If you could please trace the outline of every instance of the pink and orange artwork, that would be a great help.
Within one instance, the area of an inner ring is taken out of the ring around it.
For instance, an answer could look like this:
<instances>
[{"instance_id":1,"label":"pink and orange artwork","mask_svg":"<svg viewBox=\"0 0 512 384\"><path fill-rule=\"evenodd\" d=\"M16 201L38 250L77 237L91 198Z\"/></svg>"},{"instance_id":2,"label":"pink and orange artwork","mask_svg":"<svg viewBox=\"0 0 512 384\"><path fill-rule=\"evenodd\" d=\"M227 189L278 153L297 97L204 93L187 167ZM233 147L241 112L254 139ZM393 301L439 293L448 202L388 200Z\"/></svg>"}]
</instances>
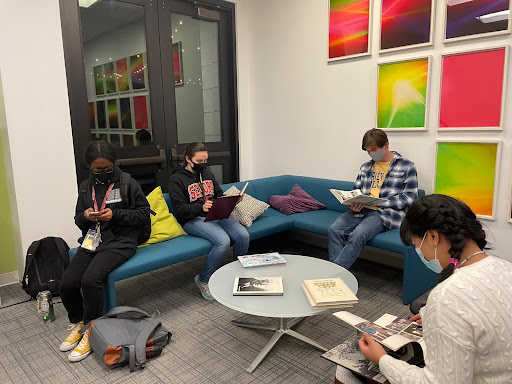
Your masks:
<instances>
[{"instance_id":1,"label":"pink and orange artwork","mask_svg":"<svg viewBox=\"0 0 512 384\"><path fill-rule=\"evenodd\" d=\"M433 14L432 10L433 0L382 0L381 25L381 36L380 47L381 51L401 49L416 46L429 45L432 41L432 30Z\"/></svg>"},{"instance_id":2,"label":"pink and orange artwork","mask_svg":"<svg viewBox=\"0 0 512 384\"><path fill-rule=\"evenodd\" d=\"M442 71L439 126L439 130L454 129L483 129L500 130L502 125L502 111L503 107L508 49L504 47L494 49L442 56Z\"/></svg>"},{"instance_id":3,"label":"pink and orange artwork","mask_svg":"<svg viewBox=\"0 0 512 384\"><path fill-rule=\"evenodd\" d=\"M370 54L370 32L371 0L330 0L329 17L329 60L336 60L350 57L361 56Z\"/></svg>"}]
</instances>

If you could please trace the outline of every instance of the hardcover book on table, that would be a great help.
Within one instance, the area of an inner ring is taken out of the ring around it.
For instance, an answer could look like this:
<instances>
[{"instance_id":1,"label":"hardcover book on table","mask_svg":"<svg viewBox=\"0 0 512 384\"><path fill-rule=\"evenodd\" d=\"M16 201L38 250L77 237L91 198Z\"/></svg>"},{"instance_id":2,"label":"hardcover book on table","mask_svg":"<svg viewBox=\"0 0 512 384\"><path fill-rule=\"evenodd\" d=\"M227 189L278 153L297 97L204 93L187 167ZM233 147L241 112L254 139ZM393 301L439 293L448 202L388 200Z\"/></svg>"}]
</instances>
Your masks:
<instances>
[{"instance_id":1,"label":"hardcover book on table","mask_svg":"<svg viewBox=\"0 0 512 384\"><path fill-rule=\"evenodd\" d=\"M242 256L238 256L238 258L241 263L243 267L251 267L267 265L279 264L286 263L286 261L277 251L272 253L258 254Z\"/></svg>"},{"instance_id":2,"label":"hardcover book on table","mask_svg":"<svg viewBox=\"0 0 512 384\"><path fill-rule=\"evenodd\" d=\"M240 277L235 279L233 291L233 295L241 295L239 296L248 295L258 296L265 295L283 295L282 277Z\"/></svg>"},{"instance_id":3,"label":"hardcover book on table","mask_svg":"<svg viewBox=\"0 0 512 384\"><path fill-rule=\"evenodd\" d=\"M343 281L341 278L327 278L325 279L304 280L302 285L305 293L313 308L318 307L324 308L329 307L331 308L347 306L352 306L358 303L358 299Z\"/></svg>"}]
</instances>

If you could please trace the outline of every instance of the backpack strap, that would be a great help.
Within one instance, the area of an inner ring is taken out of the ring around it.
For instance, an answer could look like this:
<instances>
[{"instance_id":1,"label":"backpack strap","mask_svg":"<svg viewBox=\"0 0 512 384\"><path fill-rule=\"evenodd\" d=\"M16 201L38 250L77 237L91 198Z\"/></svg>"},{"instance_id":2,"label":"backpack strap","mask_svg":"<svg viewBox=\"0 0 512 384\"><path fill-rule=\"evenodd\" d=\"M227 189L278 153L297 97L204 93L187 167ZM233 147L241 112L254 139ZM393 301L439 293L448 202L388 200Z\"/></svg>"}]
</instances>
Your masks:
<instances>
[{"instance_id":1,"label":"backpack strap","mask_svg":"<svg viewBox=\"0 0 512 384\"><path fill-rule=\"evenodd\" d=\"M120 187L121 197L123 201L127 205L125 206L130 207L129 196L129 186L131 178L130 174L126 172L121 172L120 181Z\"/></svg>"},{"instance_id":2,"label":"backpack strap","mask_svg":"<svg viewBox=\"0 0 512 384\"><path fill-rule=\"evenodd\" d=\"M115 317L121 314L130 313L136 313L140 315L140 318L150 318L151 316L146 312L140 309L134 307L126 306L119 306L113 308L105 314L105 317L108 318Z\"/></svg>"},{"instance_id":3,"label":"backpack strap","mask_svg":"<svg viewBox=\"0 0 512 384\"><path fill-rule=\"evenodd\" d=\"M40 245L41 241L37 240L32 243L29 247L27 251L26 261L25 268L25 274L23 277L22 282L22 286L24 290L27 286L27 284L26 280L28 277L27 273L29 269L35 258L35 254Z\"/></svg>"},{"instance_id":4,"label":"backpack strap","mask_svg":"<svg viewBox=\"0 0 512 384\"><path fill-rule=\"evenodd\" d=\"M80 183L79 191L79 193L83 198L84 202L87 202L87 191L89 186L90 180L88 179L84 180Z\"/></svg>"},{"instance_id":5,"label":"backpack strap","mask_svg":"<svg viewBox=\"0 0 512 384\"><path fill-rule=\"evenodd\" d=\"M68 266L70 261L69 256L69 247L65 241L61 238L59 237L55 237L54 240L56 245L63 260L65 267L67 267Z\"/></svg>"},{"instance_id":6,"label":"backpack strap","mask_svg":"<svg viewBox=\"0 0 512 384\"><path fill-rule=\"evenodd\" d=\"M146 355L146 346L149 336L154 332L157 327L161 326L161 322L153 319L148 319L146 327L139 333L135 342L135 351L136 365L139 365L141 369L144 368L145 364L147 360ZM130 366L132 364L130 361Z\"/></svg>"}]
</instances>

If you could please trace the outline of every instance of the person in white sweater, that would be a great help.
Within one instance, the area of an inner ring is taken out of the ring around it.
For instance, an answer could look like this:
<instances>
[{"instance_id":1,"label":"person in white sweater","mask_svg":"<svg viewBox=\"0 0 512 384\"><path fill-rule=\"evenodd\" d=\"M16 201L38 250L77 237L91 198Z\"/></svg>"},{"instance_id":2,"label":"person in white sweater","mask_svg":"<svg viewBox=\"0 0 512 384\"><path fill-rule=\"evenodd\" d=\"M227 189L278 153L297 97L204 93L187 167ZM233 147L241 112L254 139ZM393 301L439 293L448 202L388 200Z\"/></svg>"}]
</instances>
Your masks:
<instances>
[{"instance_id":1,"label":"person in white sweater","mask_svg":"<svg viewBox=\"0 0 512 384\"><path fill-rule=\"evenodd\" d=\"M431 291L426 304L412 320L422 323L426 347L425 368L420 368L388 356L382 346L365 333L359 342L362 353L370 360L379 365L381 372L391 384L512 384L512 263L490 255L485 251L487 244L485 233L475 215L467 205L456 199L443 195L434 194L420 198L413 203L401 225L400 234L404 244L414 244L419 257L429 268L441 274L440 283ZM337 379L344 384L361 383L349 370L338 369Z\"/></svg>"}]
</instances>

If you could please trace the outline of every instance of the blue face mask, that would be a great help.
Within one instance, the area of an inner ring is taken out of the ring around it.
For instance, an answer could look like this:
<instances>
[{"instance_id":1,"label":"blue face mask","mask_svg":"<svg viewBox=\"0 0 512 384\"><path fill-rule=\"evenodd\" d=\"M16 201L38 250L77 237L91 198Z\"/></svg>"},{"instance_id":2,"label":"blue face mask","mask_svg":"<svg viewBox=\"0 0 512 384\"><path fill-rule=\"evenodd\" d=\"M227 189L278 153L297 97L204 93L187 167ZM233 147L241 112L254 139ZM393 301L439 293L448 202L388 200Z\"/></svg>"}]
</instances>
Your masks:
<instances>
[{"instance_id":1,"label":"blue face mask","mask_svg":"<svg viewBox=\"0 0 512 384\"><path fill-rule=\"evenodd\" d=\"M369 153L369 155L372 159L373 160L377 162L382 160L385 156L386 154L384 148L381 148L381 150L377 152Z\"/></svg>"},{"instance_id":2,"label":"blue face mask","mask_svg":"<svg viewBox=\"0 0 512 384\"><path fill-rule=\"evenodd\" d=\"M434 272L438 274L440 274L443 269L438 259L437 258L437 247L434 248L435 252L435 259L431 260L432 261L427 261L423 254L421 250L421 246L422 246L427 234L427 232L426 232L419 247L415 248L420 260L422 261L425 266Z\"/></svg>"}]
</instances>

